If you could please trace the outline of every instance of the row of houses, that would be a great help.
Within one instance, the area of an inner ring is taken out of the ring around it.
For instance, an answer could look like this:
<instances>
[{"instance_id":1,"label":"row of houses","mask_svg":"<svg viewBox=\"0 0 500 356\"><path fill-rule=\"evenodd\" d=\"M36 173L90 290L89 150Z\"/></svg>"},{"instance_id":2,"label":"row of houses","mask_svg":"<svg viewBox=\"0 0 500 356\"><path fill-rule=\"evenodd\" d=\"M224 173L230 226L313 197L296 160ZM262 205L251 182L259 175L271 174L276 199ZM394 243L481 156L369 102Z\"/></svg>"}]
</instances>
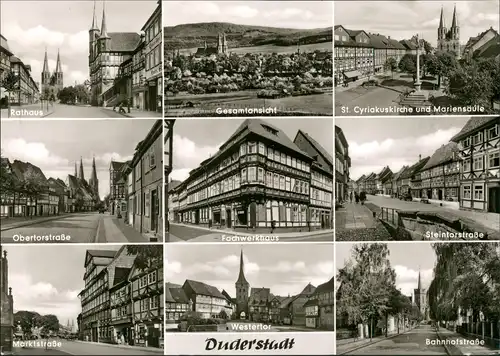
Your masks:
<instances>
[{"instance_id":1,"label":"row of houses","mask_svg":"<svg viewBox=\"0 0 500 356\"><path fill-rule=\"evenodd\" d=\"M139 346L157 348L164 348L164 300L163 259L146 256L147 250L153 246L144 246L138 247L138 251L129 251L130 246L123 246L118 250L87 250L84 263L85 273L83 277L85 285L79 296L82 310L77 319L79 339L84 341ZM157 249L162 251L162 247L158 244Z\"/></svg>"},{"instance_id":2,"label":"row of houses","mask_svg":"<svg viewBox=\"0 0 500 356\"><path fill-rule=\"evenodd\" d=\"M32 70L31 65L26 64L10 50L7 39L2 35L0 35L0 83L2 83L7 73L12 72L17 75L18 81L16 90L7 94L6 88L0 87L0 99L2 99L1 105L7 105L3 102L8 96L11 105L24 105L38 102L40 94L40 83L35 81L32 76Z\"/></svg>"},{"instance_id":3,"label":"row of houses","mask_svg":"<svg viewBox=\"0 0 500 356\"><path fill-rule=\"evenodd\" d=\"M462 209L500 213L500 117L474 117L469 120L459 133L454 136L449 143L443 145L439 148L429 157L419 157L417 161L411 165L404 166L396 172L392 171L388 165L379 172L373 172L363 175L355 181L349 181L351 191L359 192L363 191L369 194L380 194L389 196L408 197L434 200L442 202L457 202Z\"/></svg>"},{"instance_id":4,"label":"row of houses","mask_svg":"<svg viewBox=\"0 0 500 356\"><path fill-rule=\"evenodd\" d=\"M161 1L157 1L157 6L141 29L141 34L133 32L108 32L105 14L103 13L101 28L98 27L94 9L93 20L89 35L90 39L89 46L89 69L91 81L91 99L93 105L106 106L114 106L127 99L130 106L138 110L155 111L161 113L163 105L162 100L163 87L162 74L163 67L162 62L162 41L163 37L161 13Z\"/></svg>"},{"instance_id":5,"label":"row of houses","mask_svg":"<svg viewBox=\"0 0 500 356\"><path fill-rule=\"evenodd\" d=\"M110 182L109 209L111 214L118 217L144 235L149 236L151 241L161 239L163 235L163 215L162 211L163 197L163 125L162 120L156 120L151 129L143 140L137 144L133 158L127 162L111 161L110 168Z\"/></svg>"},{"instance_id":6,"label":"row of houses","mask_svg":"<svg viewBox=\"0 0 500 356\"><path fill-rule=\"evenodd\" d=\"M239 275L235 284L236 297L231 297L229 293L224 290L220 291L217 287L202 282L191 280L186 280L183 285L166 283L166 321L167 329L185 331L187 326L183 322L191 312L195 312L202 319L215 319L224 323L230 320L247 320L253 322L328 330L334 330L334 278L316 287L309 283L298 295L284 297L273 294L269 288L251 288L244 275L243 268L243 258L241 254Z\"/></svg>"},{"instance_id":7,"label":"row of houses","mask_svg":"<svg viewBox=\"0 0 500 356\"><path fill-rule=\"evenodd\" d=\"M299 130L293 141L281 130L260 119L246 119L219 149L219 151L191 171L188 178L182 182L168 182L168 219L172 222L231 228L237 231L241 230L268 231L272 230L303 231L310 229L330 229L333 225L333 156L305 131Z\"/></svg>"},{"instance_id":8,"label":"row of houses","mask_svg":"<svg viewBox=\"0 0 500 356\"><path fill-rule=\"evenodd\" d=\"M47 178L41 169L32 163L15 160L11 162L7 157L1 157L2 173L0 181L2 188L0 195L0 216L3 218L25 216L42 216L95 210L100 202L98 188L98 182L94 158L91 177L87 182L83 175L83 162L80 160L80 169L77 174L76 164L74 175L68 174L65 181L59 178Z\"/></svg>"}]
</instances>

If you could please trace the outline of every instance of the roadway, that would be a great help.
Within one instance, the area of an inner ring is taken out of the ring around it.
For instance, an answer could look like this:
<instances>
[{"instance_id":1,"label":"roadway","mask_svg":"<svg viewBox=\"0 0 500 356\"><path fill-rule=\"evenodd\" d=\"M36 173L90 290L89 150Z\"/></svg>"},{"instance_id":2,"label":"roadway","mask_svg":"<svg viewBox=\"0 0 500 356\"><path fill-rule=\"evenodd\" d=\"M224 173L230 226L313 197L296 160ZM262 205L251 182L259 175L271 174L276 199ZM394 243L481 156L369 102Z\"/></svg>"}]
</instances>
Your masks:
<instances>
[{"instance_id":1,"label":"roadway","mask_svg":"<svg viewBox=\"0 0 500 356\"><path fill-rule=\"evenodd\" d=\"M27 219L24 221L18 221L14 223L2 222L1 230L1 243L57 243L61 242L68 243L99 243L112 242L116 243L139 242L150 242L144 237L131 227L124 225L122 221L118 221L115 217L108 214L99 214L95 212L88 213L76 213L53 217ZM66 237L65 241L59 240L41 240L37 237L33 239L33 236L47 236L49 235ZM28 237L29 241L19 241L20 236Z\"/></svg>"}]
</instances>

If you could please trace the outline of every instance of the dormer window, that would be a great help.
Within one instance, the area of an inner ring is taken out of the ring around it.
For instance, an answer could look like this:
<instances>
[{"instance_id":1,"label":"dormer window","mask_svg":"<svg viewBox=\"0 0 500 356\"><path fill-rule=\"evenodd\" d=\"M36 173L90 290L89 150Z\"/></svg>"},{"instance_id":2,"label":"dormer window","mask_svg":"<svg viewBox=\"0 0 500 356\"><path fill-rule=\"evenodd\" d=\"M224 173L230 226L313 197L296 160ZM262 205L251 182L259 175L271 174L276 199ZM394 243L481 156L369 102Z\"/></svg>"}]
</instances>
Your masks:
<instances>
[{"instance_id":1,"label":"dormer window","mask_svg":"<svg viewBox=\"0 0 500 356\"><path fill-rule=\"evenodd\" d=\"M272 134L277 136L278 132L279 131L267 125L262 124L261 126L268 132Z\"/></svg>"}]
</instances>

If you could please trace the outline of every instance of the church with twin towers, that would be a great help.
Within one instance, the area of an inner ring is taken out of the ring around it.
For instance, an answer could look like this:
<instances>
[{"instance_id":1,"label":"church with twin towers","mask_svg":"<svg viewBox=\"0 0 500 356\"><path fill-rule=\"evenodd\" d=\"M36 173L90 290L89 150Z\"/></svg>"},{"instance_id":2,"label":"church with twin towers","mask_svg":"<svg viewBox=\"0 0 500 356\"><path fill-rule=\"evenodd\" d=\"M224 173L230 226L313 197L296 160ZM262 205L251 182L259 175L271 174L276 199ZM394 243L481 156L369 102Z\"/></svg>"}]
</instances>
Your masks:
<instances>
[{"instance_id":1,"label":"church with twin towers","mask_svg":"<svg viewBox=\"0 0 500 356\"><path fill-rule=\"evenodd\" d=\"M47 49L45 49L45 53L43 67L41 75L41 90L42 96L47 96L46 100L50 98L53 94L54 98L52 98L56 101L58 93L64 88L64 75L60 58L60 54L58 49L57 56L56 67L54 72L50 71L48 63L48 56Z\"/></svg>"}]
</instances>

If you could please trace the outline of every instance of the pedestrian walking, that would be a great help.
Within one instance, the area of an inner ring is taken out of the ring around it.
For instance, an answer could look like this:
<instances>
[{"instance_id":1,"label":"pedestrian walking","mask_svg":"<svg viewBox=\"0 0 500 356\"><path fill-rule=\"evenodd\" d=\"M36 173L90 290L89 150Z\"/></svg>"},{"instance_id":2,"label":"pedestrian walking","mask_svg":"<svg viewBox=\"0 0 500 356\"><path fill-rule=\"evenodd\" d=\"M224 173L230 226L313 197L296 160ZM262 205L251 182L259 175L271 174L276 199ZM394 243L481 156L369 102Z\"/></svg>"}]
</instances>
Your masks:
<instances>
[{"instance_id":1,"label":"pedestrian walking","mask_svg":"<svg viewBox=\"0 0 500 356\"><path fill-rule=\"evenodd\" d=\"M357 192L355 194L355 201L357 205L359 202L359 196Z\"/></svg>"},{"instance_id":2,"label":"pedestrian walking","mask_svg":"<svg viewBox=\"0 0 500 356\"><path fill-rule=\"evenodd\" d=\"M350 195L350 203L352 203L353 199L353 193L351 190Z\"/></svg>"}]
</instances>

